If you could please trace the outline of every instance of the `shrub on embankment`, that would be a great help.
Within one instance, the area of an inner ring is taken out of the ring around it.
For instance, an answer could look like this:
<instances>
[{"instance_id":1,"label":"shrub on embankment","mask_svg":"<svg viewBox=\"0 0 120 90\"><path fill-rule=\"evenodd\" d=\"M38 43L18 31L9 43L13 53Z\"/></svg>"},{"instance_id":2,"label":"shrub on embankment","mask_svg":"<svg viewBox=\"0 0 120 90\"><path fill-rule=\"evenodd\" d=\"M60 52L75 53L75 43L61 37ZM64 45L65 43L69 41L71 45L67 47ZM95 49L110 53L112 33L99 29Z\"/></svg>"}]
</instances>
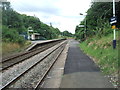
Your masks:
<instances>
[{"instance_id":1,"label":"shrub on embankment","mask_svg":"<svg viewBox=\"0 0 120 90\"><path fill-rule=\"evenodd\" d=\"M2 33L2 41L4 42L8 42L17 43L21 45L23 45L25 43L25 39L21 36L18 34L20 33L16 32L18 31L13 28L9 28L5 26L3 26L2 30L3 28Z\"/></svg>"},{"instance_id":2,"label":"shrub on embankment","mask_svg":"<svg viewBox=\"0 0 120 90\"><path fill-rule=\"evenodd\" d=\"M9 28L5 26L3 26L2 30L3 28L2 33L2 52L1 52L3 57L9 55L7 54L11 54L21 51L21 49L25 47L25 46L29 44L27 44L28 42L21 36L20 36L16 29L12 28Z\"/></svg>"}]
</instances>

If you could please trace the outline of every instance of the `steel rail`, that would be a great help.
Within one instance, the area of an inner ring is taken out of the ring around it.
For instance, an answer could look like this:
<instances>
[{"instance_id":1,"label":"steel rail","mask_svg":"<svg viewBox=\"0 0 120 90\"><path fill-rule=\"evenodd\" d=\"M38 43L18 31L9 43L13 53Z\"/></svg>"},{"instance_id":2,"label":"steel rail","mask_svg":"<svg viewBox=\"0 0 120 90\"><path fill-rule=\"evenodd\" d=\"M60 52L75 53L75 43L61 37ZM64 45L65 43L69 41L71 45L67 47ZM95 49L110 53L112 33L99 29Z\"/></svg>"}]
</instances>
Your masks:
<instances>
[{"instance_id":1,"label":"steel rail","mask_svg":"<svg viewBox=\"0 0 120 90\"><path fill-rule=\"evenodd\" d=\"M36 49L34 49L30 51L22 52L17 54L17 55L9 56L8 58L3 58L2 61L0 61L0 63L6 62L6 61L9 61L10 59L13 59L17 57L19 57L28 53L33 52L33 51L36 51ZM56 42L59 42L60 40L59 41L49 42L46 45L48 44L51 44ZM37 49L40 49L40 48L37 48ZM45 46L45 45L42 45ZM61 40L62 41L62 40ZM42 43L43 44L43 43ZM45 43L44 44L45 44Z\"/></svg>"},{"instance_id":2,"label":"steel rail","mask_svg":"<svg viewBox=\"0 0 120 90\"><path fill-rule=\"evenodd\" d=\"M48 47L44 46L40 48L38 50L33 50L26 53L26 54L23 54L13 59L10 58L10 60L7 60L8 62L5 61L5 62L2 62L2 68L0 69L0 72L1 70L5 70L8 69L9 67L11 67L16 64L19 63L39 53L42 52L48 49L49 48L61 42L55 42L55 43L52 43L47 46ZM19 59L20 56L22 56L22 59ZM19 60L17 60L15 61L15 59L17 59L18 58ZM26 56L27 54L28 56ZM23 56L25 56L24 58ZM12 62L13 60L14 62ZM31 54L33 54L31 55ZM61 41L62 42L62 41ZM6 65L7 64L7 65Z\"/></svg>"},{"instance_id":3,"label":"steel rail","mask_svg":"<svg viewBox=\"0 0 120 90\"><path fill-rule=\"evenodd\" d=\"M19 81L19 77L20 78L26 74L28 72L34 67L46 58L48 57L46 56L48 56L58 49L59 48L64 44L65 44L65 42L61 44L49 53L40 60L33 65L31 66L26 70L14 78L0 89L3 90L9 88L9 86L16 82L18 79Z\"/></svg>"},{"instance_id":4,"label":"steel rail","mask_svg":"<svg viewBox=\"0 0 120 90\"><path fill-rule=\"evenodd\" d=\"M45 78L55 63L60 55L64 49L65 46L63 46L62 49L56 57L54 61L48 69L44 74L35 87L34 90L37 90L42 82L43 82Z\"/></svg>"}]
</instances>

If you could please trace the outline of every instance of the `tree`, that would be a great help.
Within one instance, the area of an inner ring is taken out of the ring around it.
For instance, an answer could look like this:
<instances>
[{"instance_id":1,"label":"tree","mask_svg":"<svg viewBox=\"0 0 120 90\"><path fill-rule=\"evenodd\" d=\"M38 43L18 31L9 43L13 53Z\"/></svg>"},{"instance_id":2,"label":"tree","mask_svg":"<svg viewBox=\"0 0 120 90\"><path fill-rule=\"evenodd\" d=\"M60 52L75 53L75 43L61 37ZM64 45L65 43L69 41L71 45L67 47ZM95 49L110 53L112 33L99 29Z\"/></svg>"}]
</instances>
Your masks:
<instances>
[{"instance_id":1,"label":"tree","mask_svg":"<svg viewBox=\"0 0 120 90\"><path fill-rule=\"evenodd\" d=\"M87 37L87 38L83 38L86 39L90 37L94 35L96 35L100 37L103 35L109 35L107 34L112 33L111 26L109 20L112 16L113 18L112 9L113 9L112 6L112 2L93 2L90 8L88 9L87 14L84 20L79 24L83 24L85 21L86 18L87 24L87 31L85 33ZM118 27L120 27L120 16L119 18L120 14L120 2L116 2L116 15L118 18L117 28ZM83 33L81 28L78 28L78 26L76 26L76 31L75 35L77 35L76 37L77 39L81 39L80 37L84 36L82 35Z\"/></svg>"},{"instance_id":2,"label":"tree","mask_svg":"<svg viewBox=\"0 0 120 90\"><path fill-rule=\"evenodd\" d=\"M73 37L73 34L69 32L66 30L62 32L62 35L65 36L69 37Z\"/></svg>"},{"instance_id":3,"label":"tree","mask_svg":"<svg viewBox=\"0 0 120 90\"><path fill-rule=\"evenodd\" d=\"M1 24L7 28L6 30L4 27L3 31L4 33L3 34L4 38L6 38L8 39L8 37L7 33L11 31L10 30L16 31L16 33L19 33L14 35L20 36L18 35L20 34L27 33L28 28L31 27L32 27L32 28L34 32L34 33L38 33L42 36L41 37L48 39L51 39L58 38L58 37L60 34L61 33L59 29L57 28L52 27L52 25L50 26L40 21L40 19L34 16L28 16L24 14L21 14L13 10L10 5L10 2L4 2L6 3L2 3L3 7L3 9L2 7L3 11L2 15L3 15L2 21L4 22ZM9 40L11 41L12 36L10 36L14 33L11 33L9 38L10 38ZM5 34L4 30L5 31L7 32ZM4 40L6 41L5 39Z\"/></svg>"}]
</instances>

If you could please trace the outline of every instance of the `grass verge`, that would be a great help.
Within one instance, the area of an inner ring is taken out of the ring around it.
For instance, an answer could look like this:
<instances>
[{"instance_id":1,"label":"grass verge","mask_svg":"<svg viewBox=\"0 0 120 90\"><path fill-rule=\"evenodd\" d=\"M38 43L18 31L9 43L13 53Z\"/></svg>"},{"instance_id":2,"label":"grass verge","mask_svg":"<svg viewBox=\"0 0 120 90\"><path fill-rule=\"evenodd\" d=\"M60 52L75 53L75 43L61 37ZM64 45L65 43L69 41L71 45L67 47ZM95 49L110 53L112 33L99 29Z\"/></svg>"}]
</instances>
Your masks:
<instances>
[{"instance_id":1,"label":"grass verge","mask_svg":"<svg viewBox=\"0 0 120 90\"><path fill-rule=\"evenodd\" d=\"M7 42L2 42L2 57L6 57L11 55L14 54L18 53L22 51L24 51L24 50L27 46L31 44L28 40L27 42L21 45L17 43Z\"/></svg>"},{"instance_id":2,"label":"grass verge","mask_svg":"<svg viewBox=\"0 0 120 90\"><path fill-rule=\"evenodd\" d=\"M117 85L118 83L118 58L119 60L118 55L118 42L120 39L118 39L118 32L117 35L117 45L116 49L113 49L112 42L113 38L113 34L110 34L106 36L104 36L101 38L96 37L88 39L85 41L81 43L80 42L80 47L84 52L85 53L92 57L92 59L93 57L96 64L97 62L97 64L100 68L102 72L106 75L112 76L113 81L112 81L114 85Z\"/></svg>"}]
</instances>

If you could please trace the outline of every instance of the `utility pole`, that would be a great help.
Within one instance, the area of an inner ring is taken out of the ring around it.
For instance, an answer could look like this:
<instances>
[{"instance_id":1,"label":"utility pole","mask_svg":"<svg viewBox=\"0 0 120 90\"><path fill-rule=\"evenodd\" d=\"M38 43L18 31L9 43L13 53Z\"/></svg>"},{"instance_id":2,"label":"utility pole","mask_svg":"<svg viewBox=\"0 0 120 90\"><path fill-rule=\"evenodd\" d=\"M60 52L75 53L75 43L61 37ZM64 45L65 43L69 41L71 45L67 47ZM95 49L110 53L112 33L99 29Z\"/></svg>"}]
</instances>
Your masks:
<instances>
[{"instance_id":1,"label":"utility pole","mask_svg":"<svg viewBox=\"0 0 120 90\"><path fill-rule=\"evenodd\" d=\"M113 31L114 35L113 42L113 47L115 50L116 46L116 28L115 30L116 26L115 24L114 28L115 27ZM115 17L115 0L113 0L113 17Z\"/></svg>"}]
</instances>

